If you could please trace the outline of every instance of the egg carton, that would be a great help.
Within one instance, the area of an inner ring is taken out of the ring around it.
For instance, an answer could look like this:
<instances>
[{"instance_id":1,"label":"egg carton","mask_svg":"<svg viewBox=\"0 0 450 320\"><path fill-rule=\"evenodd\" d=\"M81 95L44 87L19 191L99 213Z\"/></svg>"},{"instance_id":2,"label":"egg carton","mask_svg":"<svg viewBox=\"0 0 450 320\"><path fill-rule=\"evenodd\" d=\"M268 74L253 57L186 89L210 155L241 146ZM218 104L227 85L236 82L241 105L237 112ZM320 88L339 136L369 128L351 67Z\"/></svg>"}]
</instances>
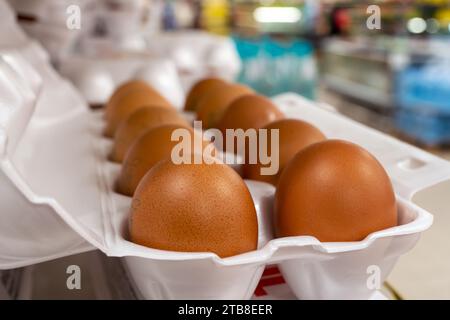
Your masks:
<instances>
[{"instance_id":1,"label":"egg carton","mask_svg":"<svg viewBox=\"0 0 450 320\"><path fill-rule=\"evenodd\" d=\"M149 82L176 107L180 109L183 107L185 93L193 83L202 78L209 76L218 76L230 81L236 78L241 68L239 56L232 40L227 38L196 31L186 31L184 32L171 32L152 35L142 49L133 51L110 47L107 41L94 38L88 38L83 39L81 52L72 52L62 57L58 68L62 75L72 80L83 96L92 105L98 105L106 102L115 87L131 78L140 78Z\"/></svg>"},{"instance_id":2,"label":"egg carton","mask_svg":"<svg viewBox=\"0 0 450 320\"><path fill-rule=\"evenodd\" d=\"M112 193L106 196L107 212L114 212L111 225L113 230L106 233L115 234L109 247L117 249L113 256L123 256L123 262L137 291L147 299L251 299L267 265L278 264L284 278L298 299L369 299L374 293L374 288L368 287L367 282L369 277L367 271L370 266L376 266L380 271L380 283L386 278L400 255L410 250L419 238L421 232L431 226L432 218L430 214L402 199L398 198L399 226L372 234L363 241L355 243L321 243L313 237L299 237L272 239L271 224L274 190L273 186L253 181L246 181L256 207L259 227L258 250L228 258L222 259L211 253L184 253L163 251L139 246L127 240L128 215L131 202L131 198L115 193L113 187L115 178L120 170L120 166L108 164L104 153L105 164L104 173L106 190Z\"/></svg>"},{"instance_id":3,"label":"egg carton","mask_svg":"<svg viewBox=\"0 0 450 320\"><path fill-rule=\"evenodd\" d=\"M98 139L99 174L103 188L102 200L105 219L109 222L105 227L105 234L112 235L104 246L116 251L111 255L122 257L124 265L139 295L148 299L251 299L267 265L278 264L285 280L298 298L334 299L339 298L352 298L369 299L374 293L374 288L366 286L369 276L367 271L370 266L376 266L380 271L380 281L384 281L400 255L408 251L414 246L421 232L430 226L432 222L431 215L401 198L398 198L399 226L372 234L363 241L355 243L321 243L313 237L297 237L274 239L272 232L272 211L275 188L268 184L249 180L245 181L254 201L258 218L258 250L232 257L223 259L212 253L185 253L157 250L140 246L128 241L128 222L131 198L114 192L114 186L122 165L108 161L108 155L112 147L112 140L101 137L104 124L99 113L98 119L92 123ZM295 98L297 115L298 107L313 108L313 106L304 106L304 100L298 100L294 95L287 95L273 99L286 113L291 112L285 102Z\"/></svg>"},{"instance_id":4,"label":"egg carton","mask_svg":"<svg viewBox=\"0 0 450 320\"><path fill-rule=\"evenodd\" d=\"M273 98L274 103L289 117L302 119L315 125L329 137L353 141L373 153L387 170L397 194L399 226L370 234L363 242L323 243L312 237L307 236L273 239L271 221L274 187L254 181L246 181L256 207L259 229L258 250L223 259L212 253L192 253L163 251L140 246L128 241L128 216L131 198L115 193L113 185L121 167L108 161L106 156L112 143L101 135L104 124L100 112L91 112L74 88L53 72L35 46L26 46L13 50L0 50L0 187L2 198L0 204L0 269L11 269L98 248L107 255L121 258L136 288L144 299L251 299L266 266L277 264L286 282L298 299L369 299L377 289L368 285L369 271L376 267L382 284L400 256L413 248L420 236L432 223L432 215L411 202L413 195L441 182L450 180L450 163L362 125L330 110L328 106L311 102L295 94L288 93Z\"/></svg>"}]
</instances>

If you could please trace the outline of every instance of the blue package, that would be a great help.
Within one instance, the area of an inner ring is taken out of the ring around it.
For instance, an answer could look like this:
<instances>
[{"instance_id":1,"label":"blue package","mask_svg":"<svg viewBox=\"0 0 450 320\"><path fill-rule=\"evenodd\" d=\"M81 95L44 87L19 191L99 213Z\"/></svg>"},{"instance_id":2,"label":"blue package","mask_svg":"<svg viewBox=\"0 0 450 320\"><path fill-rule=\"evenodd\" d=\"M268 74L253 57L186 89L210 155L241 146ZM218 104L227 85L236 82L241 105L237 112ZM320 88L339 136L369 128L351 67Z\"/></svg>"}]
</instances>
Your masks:
<instances>
[{"instance_id":1,"label":"blue package","mask_svg":"<svg viewBox=\"0 0 450 320\"><path fill-rule=\"evenodd\" d=\"M314 99L317 82L317 73L313 47L309 42L296 39L292 39L285 41L277 41L266 35L253 39L249 39L236 36L233 38L240 56L243 62L243 68L237 80L250 86L256 91L265 95L270 96L289 91L298 93L310 99Z\"/></svg>"}]
</instances>

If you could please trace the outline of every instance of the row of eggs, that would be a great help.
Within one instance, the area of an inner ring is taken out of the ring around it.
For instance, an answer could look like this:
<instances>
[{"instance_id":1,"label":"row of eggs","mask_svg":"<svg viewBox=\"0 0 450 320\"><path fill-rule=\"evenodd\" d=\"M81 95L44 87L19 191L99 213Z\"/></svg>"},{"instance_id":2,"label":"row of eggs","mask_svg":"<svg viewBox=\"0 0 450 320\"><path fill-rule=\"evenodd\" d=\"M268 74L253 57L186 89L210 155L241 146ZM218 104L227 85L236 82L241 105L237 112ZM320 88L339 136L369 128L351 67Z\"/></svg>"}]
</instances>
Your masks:
<instances>
[{"instance_id":1,"label":"row of eggs","mask_svg":"<svg viewBox=\"0 0 450 320\"><path fill-rule=\"evenodd\" d=\"M185 102L185 111L194 112L205 128L216 128L223 132L227 129L279 129L279 169L275 175L261 175L261 163L244 163L243 177L230 167L216 161L211 164L175 164L170 157L176 142L170 138L175 129L184 128L192 132L193 140L197 133L190 124L165 98L143 81L132 80L119 87L110 98L105 109L105 136L114 139L110 160L123 164L116 185L118 193L133 197L130 213L130 241L155 249L188 252L213 252L222 257L228 257L257 249L258 223L254 203L243 178L270 183L276 187L273 223L275 236L280 237L309 235L323 242L363 240L370 233L395 226L397 222L396 200L389 177L379 162L363 148L349 142L338 140L328 140L322 132L311 124L297 119L288 119L269 99L255 93L249 87L215 78L207 78L196 83L191 89ZM212 141L204 141L202 148L211 145Z\"/></svg>"}]
</instances>

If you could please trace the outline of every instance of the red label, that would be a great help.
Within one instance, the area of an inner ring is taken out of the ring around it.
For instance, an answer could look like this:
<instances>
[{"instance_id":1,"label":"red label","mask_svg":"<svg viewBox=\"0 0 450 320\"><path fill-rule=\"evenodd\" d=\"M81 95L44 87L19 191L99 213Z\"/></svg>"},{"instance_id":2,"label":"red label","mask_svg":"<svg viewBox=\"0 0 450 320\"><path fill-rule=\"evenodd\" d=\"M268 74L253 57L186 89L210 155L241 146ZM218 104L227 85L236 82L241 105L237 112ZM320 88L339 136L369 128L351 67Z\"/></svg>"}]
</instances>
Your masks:
<instances>
[{"instance_id":1,"label":"red label","mask_svg":"<svg viewBox=\"0 0 450 320\"><path fill-rule=\"evenodd\" d=\"M264 288L270 286L278 285L286 283L285 282L285 281L281 274L277 266L270 266L272 267L267 267L264 271L261 279L254 293L256 297L267 295L267 293Z\"/></svg>"}]
</instances>

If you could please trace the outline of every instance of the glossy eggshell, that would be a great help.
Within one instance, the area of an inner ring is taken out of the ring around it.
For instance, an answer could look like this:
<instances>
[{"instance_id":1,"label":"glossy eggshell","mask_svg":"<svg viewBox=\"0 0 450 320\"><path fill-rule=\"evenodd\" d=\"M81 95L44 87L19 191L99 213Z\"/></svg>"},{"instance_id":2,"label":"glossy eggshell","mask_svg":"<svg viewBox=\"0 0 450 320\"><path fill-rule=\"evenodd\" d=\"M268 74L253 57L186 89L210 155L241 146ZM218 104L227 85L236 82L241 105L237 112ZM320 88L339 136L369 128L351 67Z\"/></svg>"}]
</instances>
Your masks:
<instances>
[{"instance_id":1,"label":"glossy eggshell","mask_svg":"<svg viewBox=\"0 0 450 320\"><path fill-rule=\"evenodd\" d=\"M140 184L133 199L130 217L130 234L132 242L145 246L156 249L184 252L212 252L223 258L240 254L257 249L258 233L258 225L255 207L248 189L241 177L231 168L223 164L191 164L175 165L169 161L162 161L148 172Z\"/></svg>"},{"instance_id":2,"label":"glossy eggshell","mask_svg":"<svg viewBox=\"0 0 450 320\"><path fill-rule=\"evenodd\" d=\"M114 143L110 158L112 161L119 162L123 161L127 152L135 140L145 131L162 125L171 124L185 126L189 126L188 122L174 109L160 106L154 106L152 107L147 107L141 108L132 113L125 121L123 121L117 130L114 139Z\"/></svg>"},{"instance_id":3,"label":"glossy eggshell","mask_svg":"<svg viewBox=\"0 0 450 320\"><path fill-rule=\"evenodd\" d=\"M134 90L128 91L121 95L113 105L107 110L106 117L106 126L104 134L108 137L113 137L120 123L126 119L133 112L140 108L150 106L162 106L170 108L172 107L168 101L155 90L149 86L146 88L141 88Z\"/></svg>"},{"instance_id":4,"label":"glossy eggshell","mask_svg":"<svg viewBox=\"0 0 450 320\"><path fill-rule=\"evenodd\" d=\"M191 127L176 125L164 125L152 129L146 130L132 145L127 153L118 179L116 185L116 190L120 193L125 195L132 196L137 186L144 175L156 164L162 160L171 158L172 150L180 142L171 140L172 133L177 129L182 128L187 129L191 135L191 152L201 154L201 150L196 150L194 139L199 139L202 141L202 150L211 142L203 141L201 136L194 136L194 131Z\"/></svg>"},{"instance_id":5,"label":"glossy eggshell","mask_svg":"<svg viewBox=\"0 0 450 320\"><path fill-rule=\"evenodd\" d=\"M226 129L236 129L240 128L244 130L251 129L259 129L270 123L283 118L284 116L282 112L273 104L271 100L261 95L249 94L240 97L234 100L226 109L218 124L218 127L224 134Z\"/></svg>"},{"instance_id":6,"label":"glossy eggshell","mask_svg":"<svg viewBox=\"0 0 450 320\"><path fill-rule=\"evenodd\" d=\"M267 129L268 135L267 142L268 150L272 150L271 139L271 130L275 129L279 129L279 155L278 159L279 165L278 173L274 175L261 175L261 167L266 167L269 165L263 165L259 162L255 164L250 163L246 158L243 168L243 174L246 179L255 180L269 183L276 186L279 178L283 170L288 163L299 151L312 144L322 141L326 139L325 135L313 125L301 120L293 119L283 119L271 123L262 128ZM258 142L260 138L258 134Z\"/></svg>"},{"instance_id":7,"label":"glossy eggshell","mask_svg":"<svg viewBox=\"0 0 450 320\"><path fill-rule=\"evenodd\" d=\"M189 111L197 111L198 103L207 93L215 88L227 84L224 80L217 78L207 78L199 81L191 88L187 96L184 108L184 110Z\"/></svg>"},{"instance_id":8,"label":"glossy eggshell","mask_svg":"<svg viewBox=\"0 0 450 320\"><path fill-rule=\"evenodd\" d=\"M202 98L198 105L197 114L197 120L202 121L203 128L208 129L217 127L218 122L226 109L234 100L243 95L254 92L249 87L237 84L226 84L228 85L216 87Z\"/></svg>"},{"instance_id":9,"label":"glossy eggshell","mask_svg":"<svg viewBox=\"0 0 450 320\"><path fill-rule=\"evenodd\" d=\"M369 152L354 144L338 140L328 140L311 146L299 152L285 169L280 178L275 195L275 216L274 223L276 235L282 237L306 235L315 237L322 242L361 241L371 233L392 227L397 226L397 212L395 195L389 178L383 167Z\"/></svg>"}]
</instances>

